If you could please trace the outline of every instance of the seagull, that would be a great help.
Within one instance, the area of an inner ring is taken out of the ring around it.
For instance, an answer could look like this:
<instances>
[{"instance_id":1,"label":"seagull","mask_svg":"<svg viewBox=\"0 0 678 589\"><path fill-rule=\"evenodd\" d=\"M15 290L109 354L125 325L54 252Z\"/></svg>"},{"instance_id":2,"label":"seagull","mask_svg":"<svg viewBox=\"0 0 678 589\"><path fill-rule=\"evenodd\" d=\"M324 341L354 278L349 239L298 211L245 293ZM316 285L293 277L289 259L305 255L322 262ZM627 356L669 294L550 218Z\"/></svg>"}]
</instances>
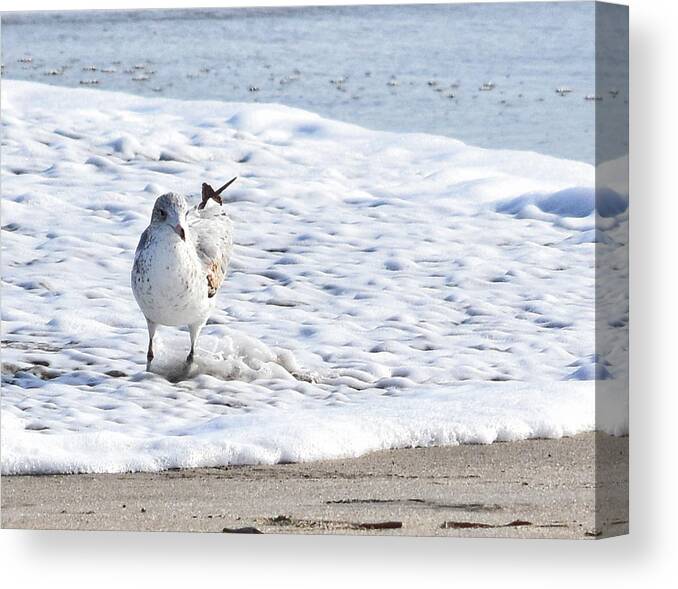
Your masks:
<instances>
[{"instance_id":1,"label":"seagull","mask_svg":"<svg viewBox=\"0 0 678 589\"><path fill-rule=\"evenodd\" d=\"M154 357L153 341L157 325L174 326L188 325L191 345L186 361L189 366L193 361L196 341L214 306L214 298L225 277L232 251L232 230L230 218L222 208L221 193L237 179L237 176L216 191L208 184L202 183L202 199L199 205L189 208L183 195L171 192L158 197L154 206L149 225L142 234L136 250L131 275L131 285L135 299L146 319L149 337L146 368L149 372ZM212 200L218 205L207 206Z\"/></svg>"}]
</instances>

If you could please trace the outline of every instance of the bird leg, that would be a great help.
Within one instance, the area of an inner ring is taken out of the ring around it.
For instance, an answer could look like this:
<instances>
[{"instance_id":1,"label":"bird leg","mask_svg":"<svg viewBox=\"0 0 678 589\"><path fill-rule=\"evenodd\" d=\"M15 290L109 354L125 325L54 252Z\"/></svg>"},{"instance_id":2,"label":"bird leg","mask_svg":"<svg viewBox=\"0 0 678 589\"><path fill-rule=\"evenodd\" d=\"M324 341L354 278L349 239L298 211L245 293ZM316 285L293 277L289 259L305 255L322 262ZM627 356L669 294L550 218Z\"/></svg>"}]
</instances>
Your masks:
<instances>
[{"instance_id":1,"label":"bird leg","mask_svg":"<svg viewBox=\"0 0 678 589\"><path fill-rule=\"evenodd\" d=\"M205 183L202 184L202 198L201 202L198 206L198 210L203 210L210 198L216 201L220 206L223 202L220 196L221 193L237 179L237 177L235 177L229 181L217 190L215 191L209 184Z\"/></svg>"},{"instance_id":2,"label":"bird leg","mask_svg":"<svg viewBox=\"0 0 678 589\"><path fill-rule=\"evenodd\" d=\"M204 325L204 321L199 323L191 324L189 327L191 343L190 351L186 359L187 364L192 364L194 357L195 345L201 330Z\"/></svg>"},{"instance_id":3,"label":"bird leg","mask_svg":"<svg viewBox=\"0 0 678 589\"><path fill-rule=\"evenodd\" d=\"M149 336L149 341L147 355L147 361L146 370L150 372L150 368L151 362L154 358L153 345L153 341L157 325L153 322L147 319L147 324Z\"/></svg>"}]
</instances>

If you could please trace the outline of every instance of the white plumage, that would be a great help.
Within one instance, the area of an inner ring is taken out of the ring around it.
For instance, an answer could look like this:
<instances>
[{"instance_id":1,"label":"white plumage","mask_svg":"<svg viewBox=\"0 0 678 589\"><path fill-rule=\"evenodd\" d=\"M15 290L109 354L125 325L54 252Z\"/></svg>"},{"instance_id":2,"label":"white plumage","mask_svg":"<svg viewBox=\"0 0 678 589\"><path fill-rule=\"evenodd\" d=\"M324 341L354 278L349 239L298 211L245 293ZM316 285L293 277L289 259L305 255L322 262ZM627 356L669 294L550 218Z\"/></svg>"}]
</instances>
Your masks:
<instances>
[{"instance_id":1,"label":"white plumage","mask_svg":"<svg viewBox=\"0 0 678 589\"><path fill-rule=\"evenodd\" d=\"M149 343L147 355L147 370L153 358L153 340L157 324L172 326L188 325L191 337L191 346L187 361L192 362L196 340L213 307L214 298L225 277L232 250L232 229L230 219L221 206L220 194L235 178L215 192L208 184L203 184L202 203L189 209L184 197L175 193L168 193L161 196L155 202L150 224L142 234L135 255L131 278L132 289L136 300L147 321L149 336ZM217 202L211 206L206 206L211 199Z\"/></svg>"}]
</instances>

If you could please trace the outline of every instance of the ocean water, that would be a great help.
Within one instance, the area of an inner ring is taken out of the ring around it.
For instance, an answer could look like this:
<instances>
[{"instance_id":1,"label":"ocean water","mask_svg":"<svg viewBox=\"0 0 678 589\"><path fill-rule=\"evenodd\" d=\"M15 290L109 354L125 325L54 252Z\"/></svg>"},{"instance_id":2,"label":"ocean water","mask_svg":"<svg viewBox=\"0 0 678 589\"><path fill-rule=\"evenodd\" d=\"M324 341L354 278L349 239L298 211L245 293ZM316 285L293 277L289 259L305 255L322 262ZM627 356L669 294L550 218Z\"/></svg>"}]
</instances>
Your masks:
<instances>
[{"instance_id":1,"label":"ocean water","mask_svg":"<svg viewBox=\"0 0 678 589\"><path fill-rule=\"evenodd\" d=\"M593 163L595 108L623 110L627 95L595 86L593 2L565 3L490 4L253 9L110 11L2 15L3 77L74 87L96 82L98 88L144 95L196 100L274 103L288 105L373 129L442 135L487 148L528 150ZM616 148L607 150L610 159L624 155ZM613 132L607 135L612 144L621 143ZM601 103L584 99L598 92ZM557 94L558 87L570 87L571 93ZM609 35L622 31L612 26Z\"/></svg>"}]
</instances>

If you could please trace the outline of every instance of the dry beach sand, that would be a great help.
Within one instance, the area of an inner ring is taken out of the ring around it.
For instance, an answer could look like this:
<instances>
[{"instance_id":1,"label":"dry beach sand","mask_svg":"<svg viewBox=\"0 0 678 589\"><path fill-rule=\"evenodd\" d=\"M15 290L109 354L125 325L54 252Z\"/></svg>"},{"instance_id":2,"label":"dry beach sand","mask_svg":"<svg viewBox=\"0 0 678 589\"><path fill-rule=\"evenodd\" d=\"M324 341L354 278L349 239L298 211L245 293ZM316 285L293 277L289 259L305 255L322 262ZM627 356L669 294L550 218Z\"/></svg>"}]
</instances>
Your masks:
<instances>
[{"instance_id":1,"label":"dry beach sand","mask_svg":"<svg viewBox=\"0 0 678 589\"><path fill-rule=\"evenodd\" d=\"M2 528L269 533L315 533L511 537L592 538L622 534L628 530L627 476L628 462L628 437L612 437L602 434L582 434L571 438L382 451L354 459L288 464L191 469L149 473L77 475L2 476ZM596 484L598 491L598 519L594 516Z\"/></svg>"}]
</instances>

